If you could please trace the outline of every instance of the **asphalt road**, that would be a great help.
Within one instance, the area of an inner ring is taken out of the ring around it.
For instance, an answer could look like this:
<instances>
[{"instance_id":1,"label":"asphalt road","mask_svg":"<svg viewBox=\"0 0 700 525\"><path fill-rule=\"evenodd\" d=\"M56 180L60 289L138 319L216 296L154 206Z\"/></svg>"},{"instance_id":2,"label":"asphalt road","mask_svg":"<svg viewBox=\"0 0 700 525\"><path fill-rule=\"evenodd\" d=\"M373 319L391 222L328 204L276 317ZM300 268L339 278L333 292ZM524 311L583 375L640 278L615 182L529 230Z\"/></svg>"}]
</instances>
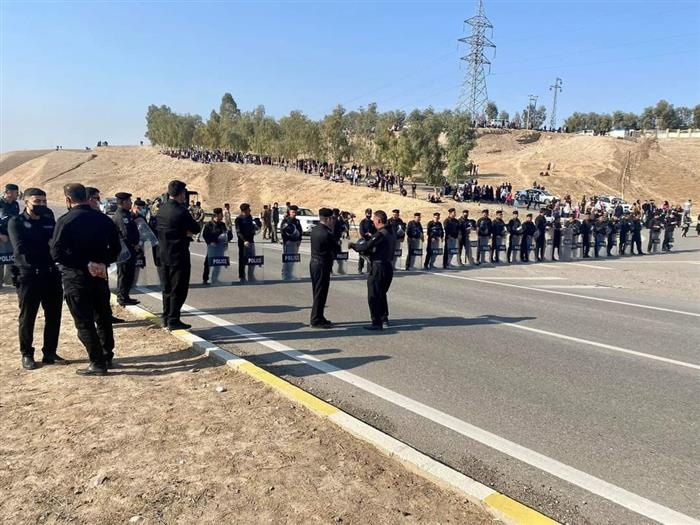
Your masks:
<instances>
[{"instance_id":1,"label":"asphalt road","mask_svg":"<svg viewBox=\"0 0 700 525\"><path fill-rule=\"evenodd\" d=\"M349 262L350 275L332 277L327 317L338 325L325 331L308 327L312 291L308 279L308 241L302 245L301 281L280 281L281 246L258 243L265 255L264 284L239 286L235 264L225 274L225 285L204 287L200 283L204 244L194 242L192 284L185 321L194 325L193 332L239 353L247 354L251 360L450 466L564 523L698 523L700 518L700 380L700 303L682 288L700 283L700 239L693 237L676 242L676 253L640 258L617 258L560 263L472 268L457 271L397 272L389 294L392 329L377 333L361 329L368 322L365 277L356 275L356 262ZM159 294L134 293L151 311L160 312ZM660 274L678 283L673 291L648 285ZM142 284L153 284L155 273L152 267L144 273ZM237 247L231 243L231 259L236 261Z\"/></svg>"}]
</instances>

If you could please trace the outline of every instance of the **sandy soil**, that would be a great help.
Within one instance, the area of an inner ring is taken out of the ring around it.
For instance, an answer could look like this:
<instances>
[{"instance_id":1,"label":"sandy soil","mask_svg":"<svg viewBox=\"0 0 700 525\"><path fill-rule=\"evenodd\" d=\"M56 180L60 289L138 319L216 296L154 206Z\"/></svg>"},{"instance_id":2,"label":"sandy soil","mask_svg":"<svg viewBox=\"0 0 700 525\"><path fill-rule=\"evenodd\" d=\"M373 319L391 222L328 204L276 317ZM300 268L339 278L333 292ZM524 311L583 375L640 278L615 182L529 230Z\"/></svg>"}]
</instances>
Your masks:
<instances>
[{"instance_id":1,"label":"sandy soil","mask_svg":"<svg viewBox=\"0 0 700 525\"><path fill-rule=\"evenodd\" d=\"M118 361L123 365L107 378L80 378L73 371L85 359L66 310L59 353L73 361L71 365L46 367L29 373L20 369L16 334L17 310L14 292L0 291L0 383L3 392L0 404L0 523L82 523L86 524L149 523L493 523L492 518L453 492L438 487L407 470L370 447L248 377L203 358L172 337L119 309L116 313L132 321L116 328ZM216 386L224 386L228 391L217 394Z\"/></svg>"}]
</instances>

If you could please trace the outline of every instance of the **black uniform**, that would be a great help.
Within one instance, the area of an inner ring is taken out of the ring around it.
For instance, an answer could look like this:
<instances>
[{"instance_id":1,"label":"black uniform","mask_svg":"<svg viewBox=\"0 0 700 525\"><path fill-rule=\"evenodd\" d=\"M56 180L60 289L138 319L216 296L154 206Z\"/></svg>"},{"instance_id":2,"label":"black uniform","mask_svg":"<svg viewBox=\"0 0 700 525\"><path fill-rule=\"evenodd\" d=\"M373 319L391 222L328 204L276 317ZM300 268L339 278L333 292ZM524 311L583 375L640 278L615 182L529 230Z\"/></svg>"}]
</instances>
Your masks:
<instances>
[{"instance_id":1,"label":"black uniform","mask_svg":"<svg viewBox=\"0 0 700 525\"><path fill-rule=\"evenodd\" d=\"M482 243L485 242L488 247L488 239L491 234L492 228L492 222L490 218L481 216L478 220L476 224L477 230L477 234L478 238L481 238L481 242L478 243L477 248L477 264L481 264L482 260Z\"/></svg>"},{"instance_id":2,"label":"black uniform","mask_svg":"<svg viewBox=\"0 0 700 525\"><path fill-rule=\"evenodd\" d=\"M631 254L634 255L635 253L635 245L637 249L637 255L643 255L642 246L641 247L642 242L641 233L643 225L642 224L642 220L638 217L634 217L630 225L630 230L632 238L631 249Z\"/></svg>"},{"instance_id":3,"label":"black uniform","mask_svg":"<svg viewBox=\"0 0 700 525\"><path fill-rule=\"evenodd\" d=\"M396 262L399 256L395 255L402 249L402 245L404 240L406 236L406 225L401 217L397 218L392 217L388 219L388 225L395 237L395 249L393 261L395 269L396 267Z\"/></svg>"},{"instance_id":4,"label":"black uniform","mask_svg":"<svg viewBox=\"0 0 700 525\"><path fill-rule=\"evenodd\" d=\"M512 256L514 251L518 248L515 244L516 238L519 237L522 243L522 238L523 230L521 221L517 218L514 218L509 221L507 226L507 230L509 234L509 239L507 251L507 258L508 262L512 262ZM516 252L516 257L518 256Z\"/></svg>"},{"instance_id":5,"label":"black uniform","mask_svg":"<svg viewBox=\"0 0 700 525\"><path fill-rule=\"evenodd\" d=\"M322 325L329 322L324 315L324 311L329 289L331 273L334 259L339 250L339 244L332 230L324 224L320 223L311 230L311 256L309 266L310 275L312 283L313 303L310 321L311 326Z\"/></svg>"},{"instance_id":6,"label":"black uniform","mask_svg":"<svg viewBox=\"0 0 700 525\"><path fill-rule=\"evenodd\" d=\"M52 213L48 209L46 214L32 220L27 211L10 219L7 227L14 250L14 263L16 284L20 310L19 319L19 339L21 356L34 357L33 334L36 318L40 304L44 312L45 322L42 353L47 360L56 355L60 329L63 294L60 274L50 254L49 242L54 232L55 221Z\"/></svg>"},{"instance_id":7,"label":"black uniform","mask_svg":"<svg viewBox=\"0 0 700 525\"><path fill-rule=\"evenodd\" d=\"M546 218L542 215L538 215L535 219L535 226L538 233L536 240L536 248L535 252L537 261L541 261L544 260L545 254L546 240L545 235L547 224Z\"/></svg>"},{"instance_id":8,"label":"black uniform","mask_svg":"<svg viewBox=\"0 0 700 525\"><path fill-rule=\"evenodd\" d=\"M202 231L202 236L207 245L219 242L219 237L224 233L227 237L227 241L229 242L233 239L233 234L226 226L223 220L219 221L210 220L204 227ZM204 257L204 264L202 279L204 283L208 282L210 269L209 264L209 257Z\"/></svg>"},{"instance_id":9,"label":"black uniform","mask_svg":"<svg viewBox=\"0 0 700 525\"><path fill-rule=\"evenodd\" d=\"M552 236L552 260L556 262L555 250L557 257L561 258L562 227L562 225L559 219L557 219L553 222L552 229L553 227Z\"/></svg>"},{"instance_id":10,"label":"black uniform","mask_svg":"<svg viewBox=\"0 0 700 525\"><path fill-rule=\"evenodd\" d=\"M492 225L491 229L492 237L490 253L490 258L491 262L500 262L499 256L498 243L498 238L504 239L506 230L506 226L503 220L499 218L497 218L492 221Z\"/></svg>"},{"instance_id":11,"label":"black uniform","mask_svg":"<svg viewBox=\"0 0 700 525\"><path fill-rule=\"evenodd\" d=\"M587 219L585 219L581 222L580 229L582 244L582 248L583 258L588 258L590 249L590 239L593 228L591 222Z\"/></svg>"},{"instance_id":12,"label":"black uniform","mask_svg":"<svg viewBox=\"0 0 700 525\"><path fill-rule=\"evenodd\" d=\"M373 223L372 219L366 217L360 221L359 230L360 238L368 239L376 233L376 228ZM365 261L364 257L360 256L358 262L358 273L362 273L363 271Z\"/></svg>"},{"instance_id":13,"label":"black uniform","mask_svg":"<svg viewBox=\"0 0 700 525\"><path fill-rule=\"evenodd\" d=\"M597 259L599 256L599 251L603 242L599 239L605 239L607 235L609 225L608 227L606 220L595 222L594 230L595 234L594 255Z\"/></svg>"},{"instance_id":14,"label":"black uniform","mask_svg":"<svg viewBox=\"0 0 700 525\"><path fill-rule=\"evenodd\" d=\"M426 255L423 268L428 269L433 267L433 253L432 240L437 239L439 245L439 239L444 238L444 230L442 224L438 221L430 220L427 225L427 244Z\"/></svg>"},{"instance_id":15,"label":"black uniform","mask_svg":"<svg viewBox=\"0 0 700 525\"><path fill-rule=\"evenodd\" d=\"M471 262L470 250L471 248L468 243L470 242L469 237L469 233L477 226L474 220L467 218L461 217L458 221L460 234L458 244L458 256L460 262ZM468 256L463 261L462 256L463 253Z\"/></svg>"},{"instance_id":16,"label":"black uniform","mask_svg":"<svg viewBox=\"0 0 700 525\"><path fill-rule=\"evenodd\" d=\"M449 217L445 219L443 227L445 235L445 242L443 254L443 268L448 268L448 262L453 255L449 255L448 240L454 240L454 246L456 249L460 231L458 219L456 218Z\"/></svg>"},{"instance_id":17,"label":"black uniform","mask_svg":"<svg viewBox=\"0 0 700 525\"><path fill-rule=\"evenodd\" d=\"M246 276L247 259L249 255L254 255L254 239L256 230L256 226L254 221L252 215L246 215L242 214L237 216L234 222L238 240L239 258L239 279L245 280ZM245 242L249 242L249 248L245 248Z\"/></svg>"},{"instance_id":18,"label":"black uniform","mask_svg":"<svg viewBox=\"0 0 700 525\"><path fill-rule=\"evenodd\" d=\"M192 235L200 232L199 224L192 218L185 204L181 204L173 199L169 199L160 208L156 217L156 226L158 237L160 258L162 267L163 281L162 297L163 307L162 319L165 326L180 322L181 308L187 298L191 271L191 265L189 247Z\"/></svg>"},{"instance_id":19,"label":"black uniform","mask_svg":"<svg viewBox=\"0 0 700 525\"><path fill-rule=\"evenodd\" d=\"M368 301L372 325L377 328L381 328L384 323L388 323L388 307L387 294L393 278L393 258L395 242L394 234L386 226L379 229L367 242L362 252L370 257L370 265L367 283L368 291Z\"/></svg>"},{"instance_id":20,"label":"black uniform","mask_svg":"<svg viewBox=\"0 0 700 525\"><path fill-rule=\"evenodd\" d=\"M647 249L647 253L651 253L653 244L652 232L656 237L660 237L661 233L663 229L663 223L659 217L653 217L649 222L649 227L648 225L650 231Z\"/></svg>"},{"instance_id":21,"label":"black uniform","mask_svg":"<svg viewBox=\"0 0 700 525\"><path fill-rule=\"evenodd\" d=\"M140 249L139 243L140 237L133 213L122 208L118 208L113 215L113 220L119 232L121 239L129 250L130 256L126 261L117 265L118 279L118 287L117 300L122 306L131 299L129 295L134 282L136 266L137 253Z\"/></svg>"},{"instance_id":22,"label":"black uniform","mask_svg":"<svg viewBox=\"0 0 700 525\"><path fill-rule=\"evenodd\" d=\"M619 221L615 220L611 220L608 225L607 236L607 255L610 256L612 255L612 250L615 245L615 237L616 233L620 231L620 225Z\"/></svg>"},{"instance_id":23,"label":"black uniform","mask_svg":"<svg viewBox=\"0 0 700 525\"><path fill-rule=\"evenodd\" d=\"M631 221L624 217L620 222L620 228L619 243L618 252L620 255L624 255L626 250L626 245L627 239L631 229Z\"/></svg>"},{"instance_id":24,"label":"black uniform","mask_svg":"<svg viewBox=\"0 0 700 525\"><path fill-rule=\"evenodd\" d=\"M680 222L680 217L673 211L668 211L664 219L664 235L662 245L662 251L671 251L671 244L673 240L673 235L675 228Z\"/></svg>"},{"instance_id":25,"label":"black uniform","mask_svg":"<svg viewBox=\"0 0 700 525\"><path fill-rule=\"evenodd\" d=\"M522 230L523 230L521 242L521 246L520 253L521 261L525 262L529 262L529 249L531 245L531 240L537 229L533 221L526 220L522 225Z\"/></svg>"},{"instance_id":26,"label":"black uniform","mask_svg":"<svg viewBox=\"0 0 700 525\"><path fill-rule=\"evenodd\" d=\"M105 369L113 357L114 343L108 281L100 277L92 277L88 270L88 262L101 263L107 266L116 261L121 249L118 230L110 218L85 204L73 207L69 212L58 219L51 244L51 254L54 261L59 264L62 277L65 299L75 323L79 339L87 349L91 363L98 368Z\"/></svg>"},{"instance_id":27,"label":"black uniform","mask_svg":"<svg viewBox=\"0 0 700 525\"><path fill-rule=\"evenodd\" d=\"M3 198L0 198L0 235L8 236L8 223L11 218L19 215L20 211L19 203L16 201L10 203ZM0 288L5 284L9 284L11 276L10 264L3 264L0 260ZM0 254L9 255L13 252L12 248L11 241L0 241Z\"/></svg>"},{"instance_id":28,"label":"black uniform","mask_svg":"<svg viewBox=\"0 0 700 525\"><path fill-rule=\"evenodd\" d=\"M406 264L405 269L408 270L412 267L415 260L412 250L417 249L424 236L422 224L416 220L412 220L407 224L406 233L408 240Z\"/></svg>"}]
</instances>

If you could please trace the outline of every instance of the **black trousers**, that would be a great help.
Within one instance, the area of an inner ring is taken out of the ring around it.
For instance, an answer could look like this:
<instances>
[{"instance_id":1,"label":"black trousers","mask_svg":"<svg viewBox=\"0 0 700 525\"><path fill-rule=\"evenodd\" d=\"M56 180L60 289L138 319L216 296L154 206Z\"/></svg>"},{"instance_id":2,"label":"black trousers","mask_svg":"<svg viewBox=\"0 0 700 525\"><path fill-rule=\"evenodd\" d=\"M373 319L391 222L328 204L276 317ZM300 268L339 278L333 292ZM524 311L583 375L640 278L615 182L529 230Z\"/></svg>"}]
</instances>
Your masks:
<instances>
[{"instance_id":1,"label":"black trousers","mask_svg":"<svg viewBox=\"0 0 700 525\"><path fill-rule=\"evenodd\" d=\"M393 269L391 263L373 262L369 266L369 273L367 281L368 295L368 302L372 324L376 326L381 326L383 322L388 321L389 312L388 307L387 294L393 278Z\"/></svg>"},{"instance_id":2,"label":"black trousers","mask_svg":"<svg viewBox=\"0 0 700 525\"><path fill-rule=\"evenodd\" d=\"M540 233L536 240L536 256L537 260L544 260L545 255L545 251L546 241L544 232L540 232Z\"/></svg>"},{"instance_id":3,"label":"black trousers","mask_svg":"<svg viewBox=\"0 0 700 525\"><path fill-rule=\"evenodd\" d=\"M210 273L210 269L208 261L209 258L205 256L204 259L203 271L202 280L204 283L208 282Z\"/></svg>"},{"instance_id":4,"label":"black trousers","mask_svg":"<svg viewBox=\"0 0 700 525\"><path fill-rule=\"evenodd\" d=\"M626 242L627 238L626 235L620 234L619 240L618 251L619 255L624 255L626 250Z\"/></svg>"},{"instance_id":5,"label":"black trousers","mask_svg":"<svg viewBox=\"0 0 700 525\"><path fill-rule=\"evenodd\" d=\"M632 236L632 240L630 250L631 248L631 254L635 254L635 246L636 244L637 252L638 254L642 254L642 242L641 233L633 233Z\"/></svg>"},{"instance_id":6,"label":"black trousers","mask_svg":"<svg viewBox=\"0 0 700 525\"><path fill-rule=\"evenodd\" d=\"M34 356L33 339L33 334L39 307L43 309L45 320L42 351L44 356L51 356L56 354L60 330L63 293L60 274L55 271L41 276L35 274L19 273L17 291L20 311L19 318L19 333L20 351L22 356Z\"/></svg>"},{"instance_id":7,"label":"black trousers","mask_svg":"<svg viewBox=\"0 0 700 525\"><path fill-rule=\"evenodd\" d=\"M582 247L583 257L587 257L589 256L590 246L590 236L583 235L582 238Z\"/></svg>"},{"instance_id":8,"label":"black trousers","mask_svg":"<svg viewBox=\"0 0 700 525\"><path fill-rule=\"evenodd\" d=\"M528 235L524 235L521 237L520 254L521 261L525 262L529 262L529 254L532 237Z\"/></svg>"},{"instance_id":9,"label":"black trousers","mask_svg":"<svg viewBox=\"0 0 700 525\"><path fill-rule=\"evenodd\" d=\"M181 309L188 295L191 266L189 261L173 265L167 265L163 266L163 271L164 283L162 292L163 312L162 317L165 324L180 321Z\"/></svg>"},{"instance_id":10,"label":"black trousers","mask_svg":"<svg viewBox=\"0 0 700 525\"><path fill-rule=\"evenodd\" d=\"M112 312L110 304L110 292L107 280L90 276L86 273L79 275L77 273L68 277L64 276L63 283L66 302L73 318L79 339L86 348L91 362L101 368L105 368L105 361L114 358L114 340L112 324Z\"/></svg>"},{"instance_id":11,"label":"black trousers","mask_svg":"<svg viewBox=\"0 0 700 525\"><path fill-rule=\"evenodd\" d=\"M311 312L310 324L314 325L322 323L326 321L324 314L325 307L327 300L329 290L332 265L332 261L325 262L319 259L312 258L309 268L312 285L313 304Z\"/></svg>"},{"instance_id":12,"label":"black trousers","mask_svg":"<svg viewBox=\"0 0 700 525\"><path fill-rule=\"evenodd\" d=\"M132 252L131 257L126 262L117 265L117 273L118 277L117 284L118 291L117 295L118 301L124 301L130 298L130 291L134 283L136 266L136 255Z\"/></svg>"}]
</instances>

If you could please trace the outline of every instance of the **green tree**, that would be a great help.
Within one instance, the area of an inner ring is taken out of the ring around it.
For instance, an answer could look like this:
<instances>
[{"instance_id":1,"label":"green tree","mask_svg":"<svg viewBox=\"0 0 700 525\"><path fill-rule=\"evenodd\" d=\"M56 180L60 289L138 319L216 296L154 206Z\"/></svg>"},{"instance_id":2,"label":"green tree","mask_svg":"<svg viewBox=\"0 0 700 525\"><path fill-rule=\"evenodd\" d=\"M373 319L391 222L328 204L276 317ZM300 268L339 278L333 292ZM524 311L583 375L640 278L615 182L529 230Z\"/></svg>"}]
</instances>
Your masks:
<instances>
[{"instance_id":1,"label":"green tree","mask_svg":"<svg viewBox=\"0 0 700 525\"><path fill-rule=\"evenodd\" d=\"M320 124L320 130L321 136L328 158L335 163L341 162L350 156L351 150L346 128L346 113L344 107L338 104L329 115L326 115Z\"/></svg>"},{"instance_id":2,"label":"green tree","mask_svg":"<svg viewBox=\"0 0 700 525\"><path fill-rule=\"evenodd\" d=\"M469 153L476 145L476 134L469 115L463 112L455 112L449 116L447 128L447 145L446 150L447 154L448 180L452 183L458 183L463 181L467 172L470 163L469 158Z\"/></svg>"},{"instance_id":3,"label":"green tree","mask_svg":"<svg viewBox=\"0 0 700 525\"><path fill-rule=\"evenodd\" d=\"M222 120L227 121L232 121L236 119L241 113L232 95L227 92L222 97L219 112Z\"/></svg>"},{"instance_id":4,"label":"green tree","mask_svg":"<svg viewBox=\"0 0 700 525\"><path fill-rule=\"evenodd\" d=\"M504 121L509 121L509 114L507 111L503 110L499 112L498 119Z\"/></svg>"},{"instance_id":5,"label":"green tree","mask_svg":"<svg viewBox=\"0 0 700 525\"><path fill-rule=\"evenodd\" d=\"M493 101L490 101L486 104L485 111L486 116L490 122L490 120L494 120L496 119L498 114L498 110L497 106Z\"/></svg>"},{"instance_id":6,"label":"green tree","mask_svg":"<svg viewBox=\"0 0 700 525\"><path fill-rule=\"evenodd\" d=\"M700 128L700 103L693 108L693 127L696 128Z\"/></svg>"},{"instance_id":7,"label":"green tree","mask_svg":"<svg viewBox=\"0 0 700 525\"><path fill-rule=\"evenodd\" d=\"M304 113L298 110L294 110L287 116L281 118L279 123L281 135L280 148L281 153L287 158L294 160L301 154L308 155L312 155L319 152L320 134L317 127Z\"/></svg>"}]
</instances>

